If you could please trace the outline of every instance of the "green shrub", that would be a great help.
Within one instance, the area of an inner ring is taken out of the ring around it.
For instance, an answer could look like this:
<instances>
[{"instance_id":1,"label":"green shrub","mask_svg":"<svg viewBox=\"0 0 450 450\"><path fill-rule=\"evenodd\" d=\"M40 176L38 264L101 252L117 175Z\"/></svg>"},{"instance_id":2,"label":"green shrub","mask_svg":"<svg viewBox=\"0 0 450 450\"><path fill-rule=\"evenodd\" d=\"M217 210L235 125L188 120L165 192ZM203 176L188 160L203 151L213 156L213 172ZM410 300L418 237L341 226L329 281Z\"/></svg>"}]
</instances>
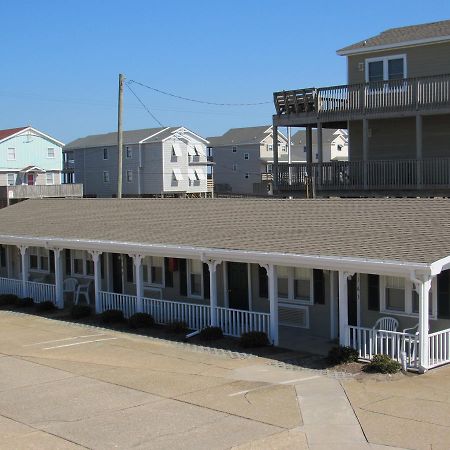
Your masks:
<instances>
[{"instance_id":1,"label":"green shrub","mask_svg":"<svg viewBox=\"0 0 450 450\"><path fill-rule=\"evenodd\" d=\"M34 305L34 300L30 297L26 297L21 299L19 298L18 298L15 304L15 307L18 308L23 308L30 307Z\"/></svg>"},{"instance_id":2,"label":"green shrub","mask_svg":"<svg viewBox=\"0 0 450 450\"><path fill-rule=\"evenodd\" d=\"M368 372L388 374L398 373L401 369L401 364L393 359L386 355L378 354L373 356L373 358L371 362L365 366L364 370Z\"/></svg>"},{"instance_id":3,"label":"green shrub","mask_svg":"<svg viewBox=\"0 0 450 450\"><path fill-rule=\"evenodd\" d=\"M0 295L0 306L8 306L15 305L19 299L19 297L13 294L4 294Z\"/></svg>"},{"instance_id":4,"label":"green shrub","mask_svg":"<svg viewBox=\"0 0 450 450\"><path fill-rule=\"evenodd\" d=\"M56 308L53 302L48 300L46 301L45 301L38 303L35 304L35 308L37 312L50 312L55 310Z\"/></svg>"},{"instance_id":5,"label":"green shrub","mask_svg":"<svg viewBox=\"0 0 450 450\"><path fill-rule=\"evenodd\" d=\"M264 332L254 331L250 331L252 332L243 333L240 338L239 342L242 347L247 348L254 348L261 347L269 345L268 335Z\"/></svg>"},{"instance_id":6,"label":"green shrub","mask_svg":"<svg viewBox=\"0 0 450 450\"><path fill-rule=\"evenodd\" d=\"M150 327L154 325L154 321L153 317L149 314L145 313L135 313L135 314L131 316L128 320L128 322L131 328L135 329L144 328Z\"/></svg>"},{"instance_id":7,"label":"green shrub","mask_svg":"<svg viewBox=\"0 0 450 450\"><path fill-rule=\"evenodd\" d=\"M353 362L357 362L359 356L357 351L351 347L345 346L336 346L331 348L328 354L327 359L328 362L333 365Z\"/></svg>"},{"instance_id":8,"label":"green shrub","mask_svg":"<svg viewBox=\"0 0 450 450\"><path fill-rule=\"evenodd\" d=\"M202 340L211 341L220 339L223 337L223 333L221 328L220 327L212 326L207 326L200 331L199 335Z\"/></svg>"},{"instance_id":9,"label":"green shrub","mask_svg":"<svg viewBox=\"0 0 450 450\"><path fill-rule=\"evenodd\" d=\"M92 311L91 307L89 305L81 304L77 304L72 306L70 314L72 318L76 320L87 317L91 315Z\"/></svg>"},{"instance_id":10,"label":"green shrub","mask_svg":"<svg viewBox=\"0 0 450 450\"><path fill-rule=\"evenodd\" d=\"M168 331L172 333L179 334L185 334L188 332L189 328L187 323L183 321L175 321L168 323L166 326Z\"/></svg>"},{"instance_id":11,"label":"green shrub","mask_svg":"<svg viewBox=\"0 0 450 450\"><path fill-rule=\"evenodd\" d=\"M121 310L109 309L100 314L100 318L102 322L106 324L117 323L123 322L125 319L122 311Z\"/></svg>"}]
</instances>

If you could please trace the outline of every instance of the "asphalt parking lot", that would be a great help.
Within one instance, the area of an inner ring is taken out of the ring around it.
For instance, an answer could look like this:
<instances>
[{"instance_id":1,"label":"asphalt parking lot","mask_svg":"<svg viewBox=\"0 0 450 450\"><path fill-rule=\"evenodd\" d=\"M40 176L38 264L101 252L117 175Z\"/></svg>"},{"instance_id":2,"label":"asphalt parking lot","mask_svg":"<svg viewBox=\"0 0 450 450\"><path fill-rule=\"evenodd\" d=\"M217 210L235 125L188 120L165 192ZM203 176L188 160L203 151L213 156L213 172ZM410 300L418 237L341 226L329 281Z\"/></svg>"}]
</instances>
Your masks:
<instances>
[{"instance_id":1,"label":"asphalt parking lot","mask_svg":"<svg viewBox=\"0 0 450 450\"><path fill-rule=\"evenodd\" d=\"M269 359L203 348L45 319L39 317L0 311L0 448L11 449L222 449L237 448L242 450L259 449L377 449L398 448L385 446L376 429L371 429L372 443L368 441L340 380L309 370L292 370L274 365ZM351 394L357 401L363 395L354 387Z\"/></svg>"}]
</instances>

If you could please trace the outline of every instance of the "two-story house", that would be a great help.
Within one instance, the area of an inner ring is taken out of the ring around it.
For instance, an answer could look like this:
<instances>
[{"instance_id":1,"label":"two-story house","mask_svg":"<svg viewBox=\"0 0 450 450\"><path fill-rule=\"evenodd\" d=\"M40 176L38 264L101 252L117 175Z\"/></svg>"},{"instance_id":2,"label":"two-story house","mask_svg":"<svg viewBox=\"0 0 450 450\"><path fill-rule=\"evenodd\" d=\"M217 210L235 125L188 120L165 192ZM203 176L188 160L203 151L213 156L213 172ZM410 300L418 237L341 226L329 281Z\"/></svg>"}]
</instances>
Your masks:
<instances>
[{"instance_id":1,"label":"two-story house","mask_svg":"<svg viewBox=\"0 0 450 450\"><path fill-rule=\"evenodd\" d=\"M267 194L267 186L261 182L261 177L267 170L267 164L273 160L273 145L272 126L266 125L262 126L231 129L221 136L207 137L214 160L214 180L216 192L224 192L242 194ZM279 131L278 138L279 153L287 156L287 138Z\"/></svg>"},{"instance_id":2,"label":"two-story house","mask_svg":"<svg viewBox=\"0 0 450 450\"><path fill-rule=\"evenodd\" d=\"M62 159L62 148L64 144L58 140L30 126L0 130L0 200L3 205L13 201L25 198L45 197L83 196L82 187L78 185L69 187L61 185Z\"/></svg>"},{"instance_id":3,"label":"two-story house","mask_svg":"<svg viewBox=\"0 0 450 450\"><path fill-rule=\"evenodd\" d=\"M129 197L164 195L182 196L187 195L206 196L208 192L207 173L206 139L183 127L167 127L127 131L123 132L123 162L122 187L123 195ZM118 161L117 132L93 135L78 139L65 146L64 150L67 174L72 181L83 183L86 196L95 197L112 197L117 195L118 179Z\"/></svg>"},{"instance_id":4,"label":"two-story house","mask_svg":"<svg viewBox=\"0 0 450 450\"><path fill-rule=\"evenodd\" d=\"M297 126L306 127L307 169L317 182L317 190L326 194L330 191L353 194L357 192L385 195L403 193L409 195L431 195L448 194L450 187L450 57L450 20L391 29L338 50L337 54L347 58L348 81L346 85L294 90L274 93L276 113L273 117L274 126ZM325 164L323 158L323 130L329 128L349 129L349 161L345 163L335 163ZM313 163L312 128L317 128L318 144L318 164ZM283 174L289 170L287 166L276 167L278 186L283 191ZM296 189L302 189L302 181L299 177Z\"/></svg>"}]
</instances>

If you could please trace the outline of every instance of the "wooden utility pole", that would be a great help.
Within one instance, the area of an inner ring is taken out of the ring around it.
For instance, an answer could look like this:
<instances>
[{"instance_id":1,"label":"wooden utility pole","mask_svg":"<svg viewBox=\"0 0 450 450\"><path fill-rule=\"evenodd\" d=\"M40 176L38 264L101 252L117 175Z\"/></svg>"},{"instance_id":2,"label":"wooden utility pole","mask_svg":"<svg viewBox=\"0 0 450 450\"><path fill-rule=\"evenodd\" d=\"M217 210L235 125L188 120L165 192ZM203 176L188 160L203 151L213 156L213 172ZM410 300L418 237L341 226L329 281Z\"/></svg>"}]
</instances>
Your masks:
<instances>
[{"instance_id":1,"label":"wooden utility pole","mask_svg":"<svg viewBox=\"0 0 450 450\"><path fill-rule=\"evenodd\" d=\"M123 162L123 136L122 123L123 101L123 87L125 78L123 74L119 74L119 86L118 109L118 181L117 198L122 198L122 180L123 172L122 168Z\"/></svg>"}]
</instances>

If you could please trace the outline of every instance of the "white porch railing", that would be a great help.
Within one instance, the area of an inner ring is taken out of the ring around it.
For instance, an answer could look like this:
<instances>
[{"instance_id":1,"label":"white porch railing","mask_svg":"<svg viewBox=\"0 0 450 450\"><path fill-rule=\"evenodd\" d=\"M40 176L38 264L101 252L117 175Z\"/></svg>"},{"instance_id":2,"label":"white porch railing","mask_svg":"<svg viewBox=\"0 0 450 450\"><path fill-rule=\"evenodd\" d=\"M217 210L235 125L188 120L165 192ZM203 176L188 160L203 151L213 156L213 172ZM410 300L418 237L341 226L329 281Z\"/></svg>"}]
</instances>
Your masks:
<instances>
[{"instance_id":1,"label":"white porch railing","mask_svg":"<svg viewBox=\"0 0 450 450\"><path fill-rule=\"evenodd\" d=\"M404 351L406 355L406 363L409 368L418 368L418 354L419 342L418 335L400 332L377 330L371 328L367 328L354 326L348 326L348 345L352 347L358 351L359 358L365 360L371 360L375 354L384 354L401 363L401 355Z\"/></svg>"},{"instance_id":2,"label":"white porch railing","mask_svg":"<svg viewBox=\"0 0 450 450\"><path fill-rule=\"evenodd\" d=\"M175 321L185 321L190 329L199 330L206 327L210 324L210 305L203 305L179 302L163 300L151 298L143 298L143 311L153 316L156 323L165 324Z\"/></svg>"},{"instance_id":3,"label":"white porch railing","mask_svg":"<svg viewBox=\"0 0 450 450\"><path fill-rule=\"evenodd\" d=\"M429 368L435 367L440 365L445 364L450 362L450 329L440 331L429 334L428 340L429 342Z\"/></svg>"},{"instance_id":4,"label":"white porch railing","mask_svg":"<svg viewBox=\"0 0 450 450\"><path fill-rule=\"evenodd\" d=\"M55 305L56 299L56 290L54 284L40 283L39 282L27 281L26 284L26 288L27 296L32 298L35 303L40 303L46 301L52 301Z\"/></svg>"},{"instance_id":5,"label":"white porch railing","mask_svg":"<svg viewBox=\"0 0 450 450\"><path fill-rule=\"evenodd\" d=\"M6 278L1 277L3 278L0 278L0 294L13 294L19 296L17 297L22 297L22 280Z\"/></svg>"},{"instance_id":6,"label":"white porch railing","mask_svg":"<svg viewBox=\"0 0 450 450\"><path fill-rule=\"evenodd\" d=\"M121 310L126 318L128 318L137 312L137 296L100 291L100 298L101 312L110 309Z\"/></svg>"},{"instance_id":7,"label":"white porch railing","mask_svg":"<svg viewBox=\"0 0 450 450\"><path fill-rule=\"evenodd\" d=\"M223 331L224 335L239 337L244 333L251 331L258 331L265 332L270 339L270 314L267 313L253 312L248 311L218 307L216 308L217 318L217 324Z\"/></svg>"}]
</instances>

